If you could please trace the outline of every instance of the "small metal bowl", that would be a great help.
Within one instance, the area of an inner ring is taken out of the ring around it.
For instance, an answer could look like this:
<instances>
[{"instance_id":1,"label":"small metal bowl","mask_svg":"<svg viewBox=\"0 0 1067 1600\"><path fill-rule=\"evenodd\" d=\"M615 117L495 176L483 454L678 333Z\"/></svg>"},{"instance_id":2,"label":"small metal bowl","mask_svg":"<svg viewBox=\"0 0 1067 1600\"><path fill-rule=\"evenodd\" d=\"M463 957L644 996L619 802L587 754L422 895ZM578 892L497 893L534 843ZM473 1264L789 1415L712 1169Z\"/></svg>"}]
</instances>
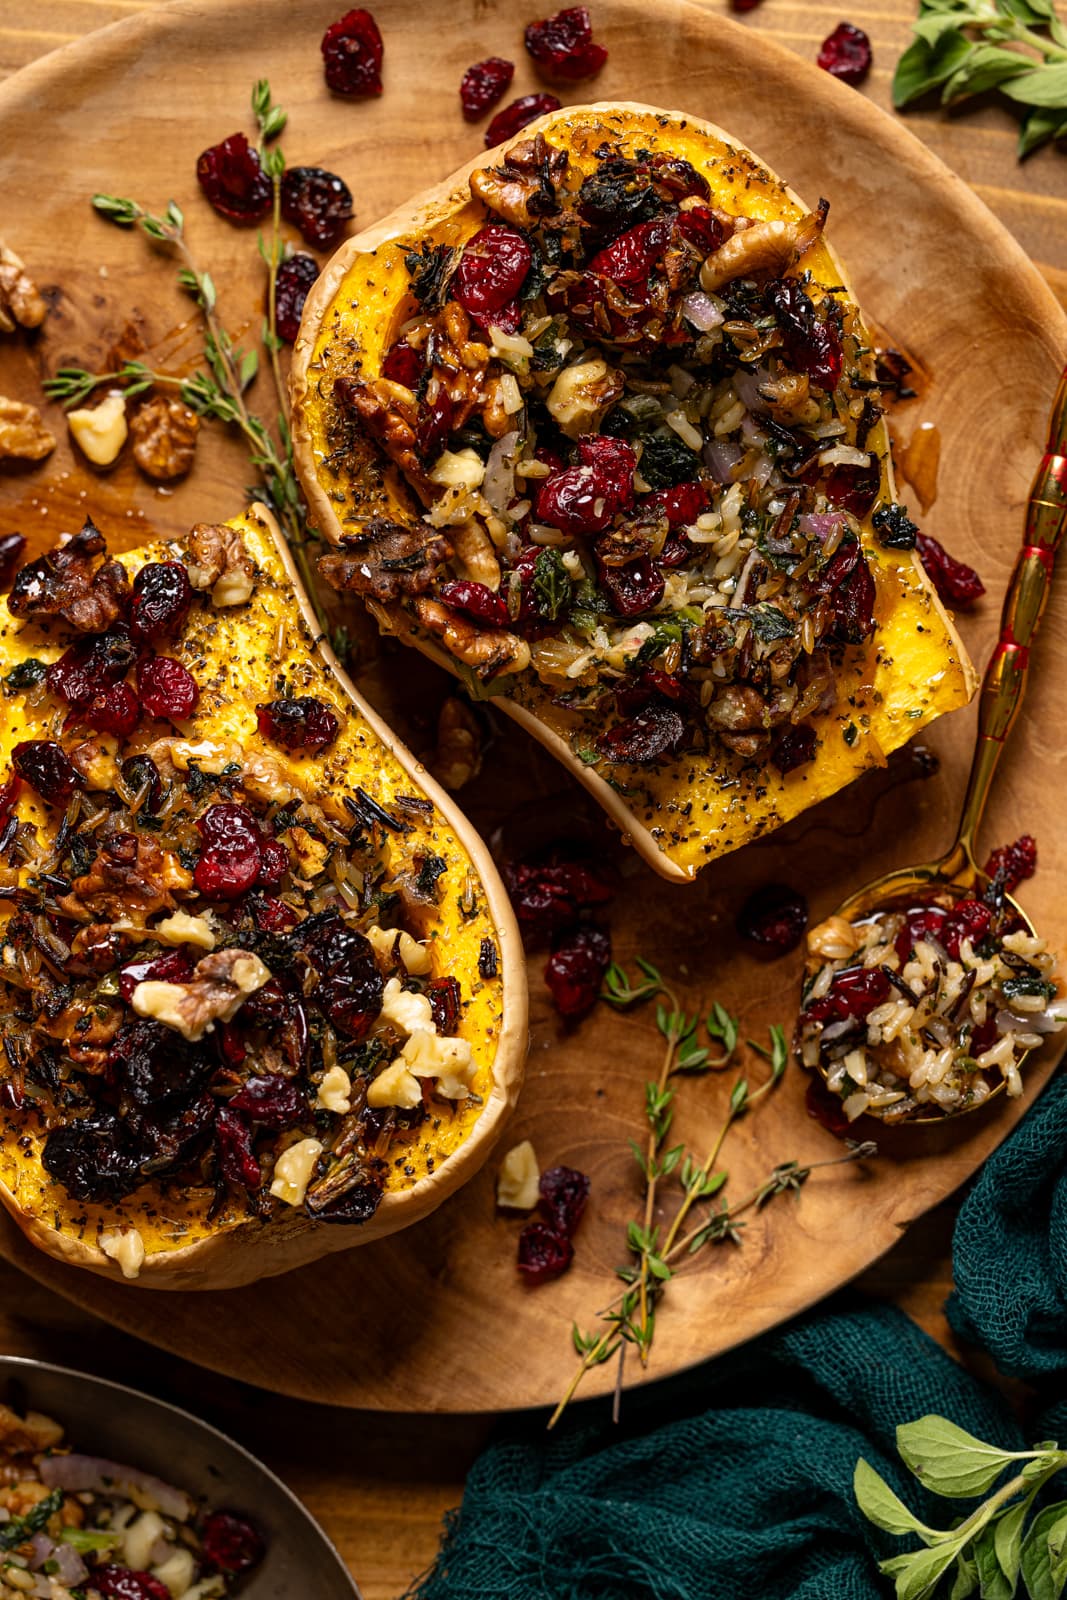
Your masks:
<instances>
[{"instance_id":1,"label":"small metal bowl","mask_svg":"<svg viewBox=\"0 0 1067 1600\"><path fill-rule=\"evenodd\" d=\"M183 1410L126 1387L92 1375L25 1358L0 1355L0 1400L46 1413L63 1427L66 1439L77 1450L123 1462L157 1476L185 1490L208 1507L247 1512L264 1535L267 1551L264 1561L240 1589L243 1600L360 1600L359 1592L334 1546L289 1489L243 1447Z\"/></svg>"}]
</instances>

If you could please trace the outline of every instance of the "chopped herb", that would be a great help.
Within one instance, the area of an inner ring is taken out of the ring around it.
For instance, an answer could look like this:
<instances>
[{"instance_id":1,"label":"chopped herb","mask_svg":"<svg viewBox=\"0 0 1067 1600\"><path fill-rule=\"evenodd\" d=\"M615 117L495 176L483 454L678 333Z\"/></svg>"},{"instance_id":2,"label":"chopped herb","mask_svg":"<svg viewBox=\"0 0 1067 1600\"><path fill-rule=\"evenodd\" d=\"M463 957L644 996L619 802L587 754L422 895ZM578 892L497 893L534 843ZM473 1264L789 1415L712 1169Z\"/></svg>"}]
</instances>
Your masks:
<instances>
[{"instance_id":1,"label":"chopped herb","mask_svg":"<svg viewBox=\"0 0 1067 1600\"><path fill-rule=\"evenodd\" d=\"M447 863L444 858L432 854L425 857L420 867L416 880L416 893L424 899L436 899L438 878L447 870Z\"/></svg>"},{"instance_id":2,"label":"chopped herb","mask_svg":"<svg viewBox=\"0 0 1067 1600\"><path fill-rule=\"evenodd\" d=\"M855 723L850 721L843 731L843 738L845 743L850 747L854 746L858 737L858 729Z\"/></svg>"},{"instance_id":3,"label":"chopped herb","mask_svg":"<svg viewBox=\"0 0 1067 1600\"><path fill-rule=\"evenodd\" d=\"M48 670L46 663L35 658L30 658L19 663L6 674L3 680L7 691L14 692L30 688L43 680Z\"/></svg>"},{"instance_id":4,"label":"chopped herb","mask_svg":"<svg viewBox=\"0 0 1067 1600\"><path fill-rule=\"evenodd\" d=\"M905 508L899 504L894 502L877 509L872 518L873 525L878 532L879 542L883 547L897 549L909 550L915 548L918 527L909 517Z\"/></svg>"},{"instance_id":5,"label":"chopped herb","mask_svg":"<svg viewBox=\"0 0 1067 1600\"><path fill-rule=\"evenodd\" d=\"M547 620L557 621L566 614L571 602L573 591L573 584L559 551L555 548L545 547L536 558L533 577L533 596L539 614Z\"/></svg>"},{"instance_id":6,"label":"chopped herb","mask_svg":"<svg viewBox=\"0 0 1067 1600\"><path fill-rule=\"evenodd\" d=\"M0 1526L0 1551L12 1550L43 1529L52 1515L60 1510L64 1501L64 1491L58 1488L35 1505L23 1517L14 1517Z\"/></svg>"},{"instance_id":7,"label":"chopped herb","mask_svg":"<svg viewBox=\"0 0 1067 1600\"><path fill-rule=\"evenodd\" d=\"M762 602L748 609L746 613L749 619L753 632L760 641L766 643L791 638L795 631L795 623L779 609L770 603Z\"/></svg>"},{"instance_id":8,"label":"chopped herb","mask_svg":"<svg viewBox=\"0 0 1067 1600\"><path fill-rule=\"evenodd\" d=\"M420 251L410 251L405 256L405 264L412 280L411 287L421 306L428 310L438 309L444 303L449 282L458 260L458 252L449 246L442 244L434 246L425 241Z\"/></svg>"},{"instance_id":9,"label":"chopped herb","mask_svg":"<svg viewBox=\"0 0 1067 1600\"><path fill-rule=\"evenodd\" d=\"M668 436L655 435L646 439L640 457L638 470L651 489L657 490L671 487L694 480L700 466L700 458L673 432Z\"/></svg>"},{"instance_id":10,"label":"chopped herb","mask_svg":"<svg viewBox=\"0 0 1067 1600\"><path fill-rule=\"evenodd\" d=\"M495 979L498 975L498 954L496 946L490 938L482 938L480 945L478 968L480 976L486 980Z\"/></svg>"}]
</instances>

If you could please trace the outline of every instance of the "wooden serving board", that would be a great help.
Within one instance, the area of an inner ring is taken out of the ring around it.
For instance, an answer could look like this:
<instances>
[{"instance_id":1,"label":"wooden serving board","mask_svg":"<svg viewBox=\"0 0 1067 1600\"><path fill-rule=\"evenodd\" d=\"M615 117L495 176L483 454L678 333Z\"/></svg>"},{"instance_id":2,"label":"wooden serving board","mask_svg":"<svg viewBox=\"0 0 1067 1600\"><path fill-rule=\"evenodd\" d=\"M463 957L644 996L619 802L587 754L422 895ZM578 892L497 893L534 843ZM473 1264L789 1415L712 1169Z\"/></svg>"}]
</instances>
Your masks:
<instances>
[{"instance_id":1,"label":"wooden serving board","mask_svg":"<svg viewBox=\"0 0 1067 1600\"><path fill-rule=\"evenodd\" d=\"M347 176L362 225L470 157L482 134L460 119L455 88L466 64L490 53L517 59L516 94L537 86L520 55L523 16L506 0L459 0L437 31L422 0L380 0L375 9L386 40L386 92L378 102L335 102L323 88L317 42L331 14L318 0L175 0L37 63L0 89L0 173L5 235L56 297L41 338L0 347L0 392L36 400L40 378L68 359L94 367L130 322L171 371L196 360L198 335L189 309L144 241L105 226L87 207L93 190L133 195L159 210L172 195L185 207L189 236L218 281L222 310L234 332L254 332L263 311L253 239L218 221L197 196L192 167L201 148L248 122L248 89L265 75L292 118L283 141L290 163L323 164ZM869 316L922 363L924 392L893 415L902 447L922 428L938 430L941 470L916 476L936 497L924 525L981 570L990 594L963 628L978 661L989 649L1067 336L1067 320L1027 258L978 201L895 120L765 39L678 0L658 0L653 24L644 0L596 0L595 27L612 54L595 95L686 107L733 130L810 199L831 199L831 230ZM548 1006L538 954L531 957L532 1043L527 1084L510 1139L531 1137L544 1166L561 1160L590 1172L594 1190L571 1273L534 1291L517 1282L513 1259L520 1223L494 1213L493 1166L419 1228L257 1288L204 1295L156 1295L80 1275L36 1254L4 1219L0 1251L32 1275L127 1330L204 1364L283 1392L352 1406L425 1411L497 1410L555 1400L571 1368L570 1321L589 1326L606 1298L639 1193L627 1140L640 1129L643 1086L660 1059L651 1016L598 1011L568 1030ZM816 918L867 876L942 848L951 836L974 719L963 713L936 727L925 743L941 760L934 777L909 751L785 830L708 869L694 888L666 885L621 848L575 784L515 728L489 713L485 770L460 798L501 858L568 834L616 856L624 885L610 916L617 958L646 954L677 979L690 1011L722 999L757 1038L794 1010L801 958L761 965L739 948L733 919L750 890L775 879L805 890ZM816 1301L881 1256L908 1226L973 1172L1025 1108L1003 1101L952 1126L884 1135L882 1156L868 1167L826 1170L749 1221L742 1246L706 1255L663 1307L649 1376L660 1376L732 1346ZM18 527L39 544L72 527L87 507L118 546L233 513L250 474L241 451L211 428L189 482L164 494L123 464L102 478L75 463L65 444L42 470L0 477L0 533ZM1067 768L1056 710L1067 679L1067 604L1061 591L1044 626L1025 717L1013 738L987 832L991 844L1029 828L1039 836L1042 870L1025 895L1034 919L1067 951L1067 911L1055 887L1067 870L1067 842L1056 825ZM736 1195L780 1162L833 1155L836 1144L804 1111L804 1076L792 1070L775 1095L731 1135L726 1157ZM432 749L434 715L449 686L420 657L394 649L367 660L361 683L420 754ZM720 1121L733 1075L687 1083L677 1131L701 1151ZM1029 1071L1028 1099L1052 1070L1050 1052ZM588 1388L609 1388L615 1375L602 1368ZM270 411L263 377L252 399Z\"/></svg>"}]
</instances>

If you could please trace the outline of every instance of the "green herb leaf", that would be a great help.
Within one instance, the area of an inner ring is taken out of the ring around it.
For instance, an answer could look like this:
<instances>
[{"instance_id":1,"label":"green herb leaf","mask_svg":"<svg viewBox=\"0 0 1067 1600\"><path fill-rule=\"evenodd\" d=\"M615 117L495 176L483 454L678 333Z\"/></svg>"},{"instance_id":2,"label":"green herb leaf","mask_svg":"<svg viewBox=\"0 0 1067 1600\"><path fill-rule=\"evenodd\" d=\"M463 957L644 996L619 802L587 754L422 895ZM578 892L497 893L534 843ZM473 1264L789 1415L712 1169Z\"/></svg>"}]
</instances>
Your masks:
<instances>
[{"instance_id":1,"label":"green herb leaf","mask_svg":"<svg viewBox=\"0 0 1067 1600\"><path fill-rule=\"evenodd\" d=\"M0 1551L12 1550L44 1528L51 1516L62 1507L64 1500L64 1491L58 1487L44 1499L35 1504L24 1516L11 1518L8 1522L0 1525Z\"/></svg>"},{"instance_id":2,"label":"green herb leaf","mask_svg":"<svg viewBox=\"0 0 1067 1600\"><path fill-rule=\"evenodd\" d=\"M985 1492L1019 1456L981 1441L944 1417L928 1414L914 1422L898 1427L896 1433L897 1448L906 1465L932 1492L951 1497L970 1497Z\"/></svg>"},{"instance_id":3,"label":"green herb leaf","mask_svg":"<svg viewBox=\"0 0 1067 1600\"><path fill-rule=\"evenodd\" d=\"M860 1458L854 1471L853 1490L858 1506L867 1519L883 1530L897 1535L916 1534L925 1539L933 1532L912 1513L885 1481L865 1459Z\"/></svg>"},{"instance_id":4,"label":"green herb leaf","mask_svg":"<svg viewBox=\"0 0 1067 1600\"><path fill-rule=\"evenodd\" d=\"M790 619L777 607L767 602L762 602L746 610L753 632L761 642L768 643L792 637L795 630L795 623Z\"/></svg>"},{"instance_id":5,"label":"green herb leaf","mask_svg":"<svg viewBox=\"0 0 1067 1600\"><path fill-rule=\"evenodd\" d=\"M880 1570L894 1579L897 1600L929 1600L943 1575L952 1566L963 1541L954 1540L892 1558L880 1564Z\"/></svg>"},{"instance_id":6,"label":"green herb leaf","mask_svg":"<svg viewBox=\"0 0 1067 1600\"><path fill-rule=\"evenodd\" d=\"M1008 98L1031 107L1056 108L1067 114L1067 60L1059 63L1049 63L1001 85L1002 91Z\"/></svg>"},{"instance_id":7,"label":"green herb leaf","mask_svg":"<svg viewBox=\"0 0 1067 1600\"><path fill-rule=\"evenodd\" d=\"M1030 1526L1022 1543L1020 1567L1022 1576L1031 1600L1060 1600L1067 1582L1067 1501L1062 1501L1042 1509Z\"/></svg>"}]
</instances>

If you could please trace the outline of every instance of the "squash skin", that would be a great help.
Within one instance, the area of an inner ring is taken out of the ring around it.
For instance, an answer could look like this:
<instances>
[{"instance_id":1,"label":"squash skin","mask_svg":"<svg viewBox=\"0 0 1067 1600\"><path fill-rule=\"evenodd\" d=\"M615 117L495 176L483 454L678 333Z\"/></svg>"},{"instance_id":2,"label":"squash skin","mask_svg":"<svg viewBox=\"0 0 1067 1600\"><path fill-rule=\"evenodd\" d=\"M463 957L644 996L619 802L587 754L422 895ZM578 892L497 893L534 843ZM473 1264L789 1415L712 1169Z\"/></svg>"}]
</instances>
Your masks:
<instances>
[{"instance_id":1,"label":"squash skin","mask_svg":"<svg viewBox=\"0 0 1067 1600\"><path fill-rule=\"evenodd\" d=\"M264 747L256 730L255 704L272 697L274 677L284 671L296 693L315 693L336 708L343 726L334 747L320 757L270 750L319 800L360 784L387 808L396 794L419 794L434 804L433 818L410 817L412 833L388 838L389 864L401 869L410 853L430 850L448 861L439 899L422 932L435 945L434 976L457 974L467 1001L459 1033L471 1042L478 1067L472 1086L483 1100L424 1123L417 1140L403 1146L406 1171L392 1163L385 1193L373 1217L357 1225L315 1223L301 1209L280 1205L270 1222L250 1220L230 1205L208 1220L212 1191L181 1194L144 1185L115 1207L76 1202L48 1177L39 1161L43 1141L30 1120L0 1108L0 1200L32 1243L56 1259L117 1279L120 1271L94 1241L101 1230L125 1223L138 1227L147 1250L136 1287L183 1290L234 1287L293 1269L335 1251L383 1237L427 1215L481 1167L519 1097L527 1043L526 969L517 924L486 847L449 798L359 696L320 631L270 510L258 504L230 525L240 528L257 570L253 599L243 606L195 612L172 653L192 667L201 687L200 705L180 730L193 741L227 738L252 751ZM29 655L50 661L60 654L67 637L12 618L4 601L0 606L0 677ZM22 697L0 698L0 744L5 754L28 732ZM54 833L58 816L24 785L17 806L19 819ZM481 939L492 938L499 952L499 979L484 983L477 974ZM153 546L118 557L133 574L145 561L174 559L175 546ZM470 876L476 909L465 917L457 903ZM285 623L285 647L276 654L278 630ZM28 736L41 736L38 721Z\"/></svg>"},{"instance_id":2,"label":"squash skin","mask_svg":"<svg viewBox=\"0 0 1067 1600\"><path fill-rule=\"evenodd\" d=\"M874 642L850 652L833 709L811 717L820 741L815 761L783 777L773 768L744 771L723 753L666 759L654 768L615 768L630 791L623 796L596 770L579 759L569 741L578 721L551 703L550 691L530 673L502 681L495 702L553 752L598 800L645 860L668 880L691 881L706 862L761 837L878 764L936 717L968 703L978 682L965 648L914 553L881 548L868 520L862 526L864 548L877 584ZM487 153L342 246L309 294L291 369L296 463L317 524L332 542L375 515L409 521L414 503L399 475L360 434L343 441L352 454L341 461L332 380L359 359L364 375L373 377L412 304L403 254L421 241L460 243L484 223L484 210L469 194L470 173L499 163L507 145ZM804 215L808 209L780 179L721 130L697 118L634 103L567 107L523 128L518 141L539 132L567 149L573 167L588 171L597 144L668 151L688 159L710 180L713 201L760 219ZM470 684L469 675L398 605L374 606L379 621ZM799 263L823 283L849 283L826 239L819 239ZM881 500L896 499L885 423L879 420L867 442L882 458Z\"/></svg>"}]
</instances>

